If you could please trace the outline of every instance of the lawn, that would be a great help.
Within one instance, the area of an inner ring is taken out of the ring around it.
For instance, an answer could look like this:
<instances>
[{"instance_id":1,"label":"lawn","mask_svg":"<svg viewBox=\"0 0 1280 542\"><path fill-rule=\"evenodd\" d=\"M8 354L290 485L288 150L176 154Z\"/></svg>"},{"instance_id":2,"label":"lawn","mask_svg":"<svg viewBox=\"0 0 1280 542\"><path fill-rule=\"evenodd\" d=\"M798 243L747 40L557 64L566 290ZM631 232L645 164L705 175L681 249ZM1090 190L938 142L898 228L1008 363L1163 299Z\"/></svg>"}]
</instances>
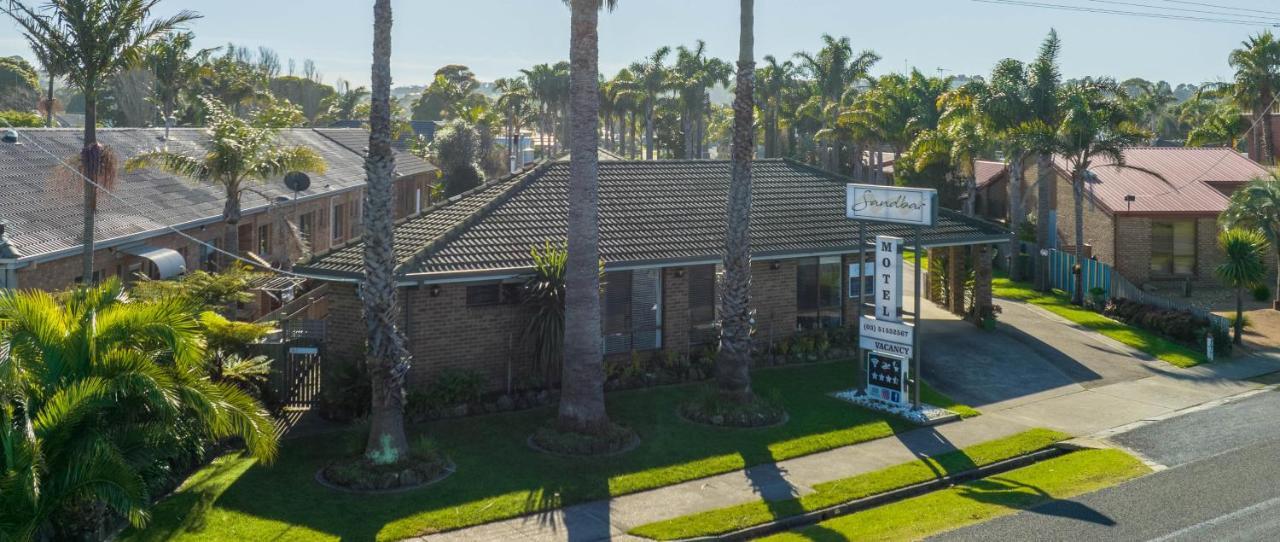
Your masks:
<instances>
[{"instance_id":1,"label":"lawn","mask_svg":"<svg viewBox=\"0 0 1280 542\"><path fill-rule=\"evenodd\" d=\"M1106 317L1093 311L1071 304L1068 295L1058 290L1048 293L1036 291L1029 283L1015 282L1003 277L993 279L993 295L997 297L1026 302L1045 309L1055 314L1178 367L1190 367L1207 361L1203 354L1164 338L1156 334Z\"/></svg>"},{"instance_id":2,"label":"lawn","mask_svg":"<svg viewBox=\"0 0 1280 542\"><path fill-rule=\"evenodd\" d=\"M901 464L881 470L815 485L814 492L800 497L774 501L755 501L639 526L631 530L629 534L660 540L666 540L717 535L767 523L780 518L799 515L935 479L945 475L955 474L1042 449L1070 436L1046 429L1034 429L1029 431L928 458Z\"/></svg>"},{"instance_id":3,"label":"lawn","mask_svg":"<svg viewBox=\"0 0 1280 542\"><path fill-rule=\"evenodd\" d=\"M907 264L914 265L915 263L915 250L907 250L903 252L904 260ZM928 253L926 250L922 255L920 260L921 262L921 271L928 271L929 267L929 258Z\"/></svg>"},{"instance_id":4,"label":"lawn","mask_svg":"<svg viewBox=\"0 0 1280 542\"><path fill-rule=\"evenodd\" d=\"M791 421L779 427L747 430L710 428L683 422L676 414L676 405L698 391L694 384L614 393L607 398L612 418L635 429L643 440L639 448L620 456L590 459L553 457L531 451L524 439L555 414L552 408L436 422L412 428L411 437L422 433L435 439L457 464L457 472L439 484L409 492L377 496L342 494L315 484L313 474L328 461L359 448L364 435L356 430L286 441L276 464L262 467L238 456L223 457L196 474L172 497L156 505L149 529L125 534L124 540L313 540L318 539L391 540L545 511L566 505L658 487L888 436L915 426L837 400L826 394L854 385L853 363L832 362L755 371L754 384L762 394L777 394L789 413ZM947 398L933 394L933 403L952 403Z\"/></svg>"},{"instance_id":5,"label":"lawn","mask_svg":"<svg viewBox=\"0 0 1280 542\"><path fill-rule=\"evenodd\" d=\"M808 527L762 539L770 541L810 540L814 541L837 540L916 540L1056 500L1064 499L1110 486L1148 473L1149 469L1139 461L1118 449L1078 451L1006 473L958 485L952 488L825 521ZM1077 503L1070 516L1082 520L1105 521L1105 515Z\"/></svg>"}]
</instances>

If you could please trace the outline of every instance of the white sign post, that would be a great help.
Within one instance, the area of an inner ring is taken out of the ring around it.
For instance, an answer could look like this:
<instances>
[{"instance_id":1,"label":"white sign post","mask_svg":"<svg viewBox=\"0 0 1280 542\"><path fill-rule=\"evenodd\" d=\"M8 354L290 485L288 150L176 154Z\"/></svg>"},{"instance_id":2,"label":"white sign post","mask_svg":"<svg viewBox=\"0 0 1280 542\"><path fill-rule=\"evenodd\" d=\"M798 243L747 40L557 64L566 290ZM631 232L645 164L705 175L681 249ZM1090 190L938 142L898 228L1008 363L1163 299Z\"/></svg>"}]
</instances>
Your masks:
<instances>
[{"instance_id":1,"label":"white sign post","mask_svg":"<svg viewBox=\"0 0 1280 542\"><path fill-rule=\"evenodd\" d=\"M876 236L875 290L875 317L879 320L891 322L901 322L902 258L900 252L903 241L900 237Z\"/></svg>"}]
</instances>

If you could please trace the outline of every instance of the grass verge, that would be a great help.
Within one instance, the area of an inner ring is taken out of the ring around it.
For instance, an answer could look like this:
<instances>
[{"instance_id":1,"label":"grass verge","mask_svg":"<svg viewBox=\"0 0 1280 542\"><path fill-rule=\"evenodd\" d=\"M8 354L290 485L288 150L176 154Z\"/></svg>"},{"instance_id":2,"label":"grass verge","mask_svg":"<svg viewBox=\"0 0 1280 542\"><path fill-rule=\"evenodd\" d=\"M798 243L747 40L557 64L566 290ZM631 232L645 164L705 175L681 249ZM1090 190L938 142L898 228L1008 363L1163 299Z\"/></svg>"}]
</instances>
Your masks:
<instances>
[{"instance_id":1,"label":"grass verge","mask_svg":"<svg viewBox=\"0 0 1280 542\"><path fill-rule=\"evenodd\" d=\"M1002 298L1026 302L1045 309L1055 314L1178 367L1191 367L1207 361L1203 354L1150 332L1106 317L1093 311L1072 304L1066 294L1056 290L1051 293L1037 292L1030 284L1012 281L1002 276L993 280L993 295Z\"/></svg>"},{"instance_id":2,"label":"grass verge","mask_svg":"<svg viewBox=\"0 0 1280 542\"><path fill-rule=\"evenodd\" d=\"M1046 429L1034 429L1019 434L927 458L860 475L815 485L813 493L790 499L775 501L761 500L638 526L630 530L629 534L660 540L670 540L723 534L766 523L781 518L799 515L980 467L1042 449L1070 436Z\"/></svg>"},{"instance_id":3,"label":"grass verge","mask_svg":"<svg viewBox=\"0 0 1280 542\"><path fill-rule=\"evenodd\" d=\"M822 522L809 527L762 539L772 541L815 540L917 540L935 534L1009 514L1052 501L1071 497L1113 485L1150 472L1141 462L1118 449L1078 451L1003 474L969 482L944 490ZM1079 517L1096 516L1097 512L1080 506Z\"/></svg>"},{"instance_id":4,"label":"grass verge","mask_svg":"<svg viewBox=\"0 0 1280 542\"><path fill-rule=\"evenodd\" d=\"M854 365L850 362L829 362L754 371L752 384L761 394L776 394L791 418L785 425L755 429L712 428L680 420L676 410L699 384L612 393L607 397L610 418L638 432L642 442L635 450L613 457L569 458L537 453L525 446L525 439L555 414L554 407L463 419L443 420L410 428L411 436L430 435L456 464L456 473L439 483L417 490L377 496L335 493L313 482L314 473L327 462L360 449L365 434L353 430L287 441L275 465L260 466L238 456L226 456L195 475L179 492L155 507L150 528L126 533L122 540L394 540L541 512L568 505L654 488L875 439L915 428L908 422L860 408L826 394L854 385ZM952 403L940 397L935 404Z\"/></svg>"}]
</instances>

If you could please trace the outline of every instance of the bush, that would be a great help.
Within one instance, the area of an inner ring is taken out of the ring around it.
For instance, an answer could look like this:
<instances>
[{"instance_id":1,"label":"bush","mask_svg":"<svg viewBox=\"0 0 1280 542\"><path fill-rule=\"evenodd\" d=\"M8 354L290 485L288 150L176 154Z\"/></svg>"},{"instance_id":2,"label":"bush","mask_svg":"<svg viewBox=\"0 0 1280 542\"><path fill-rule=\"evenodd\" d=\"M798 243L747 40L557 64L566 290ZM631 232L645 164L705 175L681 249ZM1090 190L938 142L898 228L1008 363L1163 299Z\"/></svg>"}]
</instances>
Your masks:
<instances>
[{"instance_id":1,"label":"bush","mask_svg":"<svg viewBox=\"0 0 1280 542\"><path fill-rule=\"evenodd\" d=\"M1253 300L1261 302L1265 302L1272 299L1272 293L1270 288L1265 285L1259 285L1251 290Z\"/></svg>"},{"instance_id":2,"label":"bush","mask_svg":"<svg viewBox=\"0 0 1280 542\"><path fill-rule=\"evenodd\" d=\"M371 387L368 375L362 363L357 361L334 363L326 374L326 380L318 407L320 415L326 419L336 421L349 421L361 418L368 414L371 403Z\"/></svg>"},{"instance_id":3,"label":"bush","mask_svg":"<svg viewBox=\"0 0 1280 542\"><path fill-rule=\"evenodd\" d=\"M430 383L425 391L413 394L409 402L410 406L416 410L435 410L469 404L479 400L485 388L485 377L477 371L450 368L442 370Z\"/></svg>"},{"instance_id":4,"label":"bush","mask_svg":"<svg viewBox=\"0 0 1280 542\"><path fill-rule=\"evenodd\" d=\"M0 111L0 129L28 127L42 127L46 124L44 118L34 113L10 110Z\"/></svg>"},{"instance_id":5,"label":"bush","mask_svg":"<svg viewBox=\"0 0 1280 542\"><path fill-rule=\"evenodd\" d=\"M1197 315L1187 310L1167 309L1126 299L1116 298L1110 301L1104 311L1105 315L1116 320L1159 334L1169 339L1198 350L1203 350L1206 335L1213 333L1220 352L1226 353L1230 351L1230 339L1226 331L1215 329L1209 319Z\"/></svg>"}]
</instances>

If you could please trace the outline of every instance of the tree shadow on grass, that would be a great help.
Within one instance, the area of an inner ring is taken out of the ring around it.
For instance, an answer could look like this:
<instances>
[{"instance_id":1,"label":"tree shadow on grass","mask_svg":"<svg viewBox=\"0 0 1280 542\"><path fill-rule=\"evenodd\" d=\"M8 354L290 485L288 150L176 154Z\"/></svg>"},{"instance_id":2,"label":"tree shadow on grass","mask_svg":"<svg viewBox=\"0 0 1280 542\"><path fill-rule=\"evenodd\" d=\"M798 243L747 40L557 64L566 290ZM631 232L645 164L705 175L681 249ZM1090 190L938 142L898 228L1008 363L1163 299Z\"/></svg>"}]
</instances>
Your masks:
<instances>
[{"instance_id":1,"label":"tree shadow on grass","mask_svg":"<svg viewBox=\"0 0 1280 542\"><path fill-rule=\"evenodd\" d=\"M1117 523L1108 516L1084 504L1070 500L1058 499L1047 492L1036 486L1001 477L990 477L966 483L958 488L959 494L963 497L980 502L1002 506L1022 511L1108 526L1113 526Z\"/></svg>"},{"instance_id":2,"label":"tree shadow on grass","mask_svg":"<svg viewBox=\"0 0 1280 542\"><path fill-rule=\"evenodd\" d=\"M611 507L609 500L602 500L572 505L565 507L562 496L567 488L559 484L550 484L530 493L526 500L525 509L528 514L519 522L523 525L531 523L541 529L545 529L557 534L562 533L561 538L570 542L587 542L612 539L610 511ZM595 487L593 491L603 494L608 494L608 480L605 476L584 482Z\"/></svg>"}]
</instances>

